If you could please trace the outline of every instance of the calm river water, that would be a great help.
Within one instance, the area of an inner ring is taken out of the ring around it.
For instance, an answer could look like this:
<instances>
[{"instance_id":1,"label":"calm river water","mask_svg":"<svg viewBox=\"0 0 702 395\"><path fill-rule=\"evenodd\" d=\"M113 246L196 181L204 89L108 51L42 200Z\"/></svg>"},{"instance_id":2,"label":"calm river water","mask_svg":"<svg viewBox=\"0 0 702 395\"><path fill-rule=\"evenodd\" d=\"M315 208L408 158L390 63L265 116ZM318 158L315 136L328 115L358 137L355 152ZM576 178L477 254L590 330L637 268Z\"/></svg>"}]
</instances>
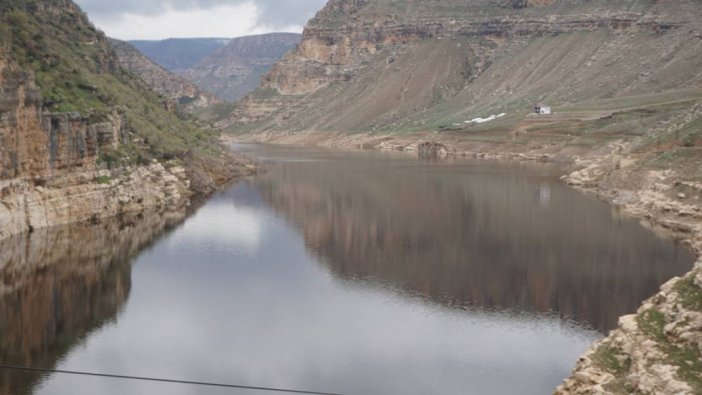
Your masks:
<instances>
[{"instance_id":1,"label":"calm river water","mask_svg":"<svg viewBox=\"0 0 702 395\"><path fill-rule=\"evenodd\" d=\"M630 313L668 279L689 270L694 259L686 249L660 237L603 203L559 183L556 170L548 167L461 161L433 162L379 153L347 153L288 147L237 146L241 150L269 164L269 173L224 189L187 217L185 213L39 231L0 243L0 362L27 366L357 394L548 394L566 377L580 354L597 338L616 325L617 316ZM0 370L0 395L257 394L261 392Z\"/></svg>"}]
</instances>

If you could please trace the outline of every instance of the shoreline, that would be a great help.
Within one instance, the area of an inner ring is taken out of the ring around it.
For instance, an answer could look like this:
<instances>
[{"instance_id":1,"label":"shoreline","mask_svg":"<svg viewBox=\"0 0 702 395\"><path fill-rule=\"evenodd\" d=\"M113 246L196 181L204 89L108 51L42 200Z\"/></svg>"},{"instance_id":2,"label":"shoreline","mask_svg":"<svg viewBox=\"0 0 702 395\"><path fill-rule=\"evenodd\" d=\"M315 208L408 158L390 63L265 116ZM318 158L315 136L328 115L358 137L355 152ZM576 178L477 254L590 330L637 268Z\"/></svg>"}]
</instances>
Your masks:
<instances>
[{"instance_id":1,"label":"shoreline","mask_svg":"<svg viewBox=\"0 0 702 395\"><path fill-rule=\"evenodd\" d=\"M423 157L446 158L450 157L486 160L551 163L561 166L565 174L561 179L571 187L587 194L593 195L611 205L622 208L628 215L646 222L649 227L663 229L671 238L686 243L698 258L702 258L702 201L684 202L664 194L680 186L702 193L702 182L665 182L661 175L669 181L677 175L653 170L653 174L640 175L648 169L637 169L637 177L643 177L640 188L626 189L619 185L602 185L602 179L606 178L612 170L627 170L620 165L628 159L615 158L620 155L615 153L618 147L608 154L602 150L588 151L574 148L571 155L555 152L550 146L544 149L508 152L497 152L503 147L489 146L487 150L477 150L486 146L472 147L465 141L452 145L451 141L427 139L434 135L430 133L402 136L359 134L339 136L328 133L271 133L237 136L224 134L221 140L230 143L251 143L306 146L313 146L346 150L372 150L390 152L403 152ZM422 144L429 145L429 150L422 150Z\"/></svg>"},{"instance_id":2,"label":"shoreline","mask_svg":"<svg viewBox=\"0 0 702 395\"><path fill-rule=\"evenodd\" d=\"M95 169L36 178L17 178L0 180L0 240L49 228L75 224L105 222L115 218L130 218L148 214L165 215L187 208L192 201L206 198L227 184L255 174L260 170L252 161L232 154L227 150L217 161L201 162L194 161L183 166L172 162L162 163L155 161L148 165L119 167L114 169Z\"/></svg>"}]
</instances>

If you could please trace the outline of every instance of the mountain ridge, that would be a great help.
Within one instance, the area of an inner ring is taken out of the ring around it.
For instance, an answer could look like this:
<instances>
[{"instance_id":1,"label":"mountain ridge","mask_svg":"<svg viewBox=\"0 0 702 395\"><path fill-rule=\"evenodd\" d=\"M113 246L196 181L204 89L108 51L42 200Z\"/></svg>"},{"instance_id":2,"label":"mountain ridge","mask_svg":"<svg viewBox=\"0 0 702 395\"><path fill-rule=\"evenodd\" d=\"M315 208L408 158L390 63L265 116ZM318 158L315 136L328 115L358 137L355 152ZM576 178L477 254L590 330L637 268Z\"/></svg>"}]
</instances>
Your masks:
<instances>
[{"instance_id":1,"label":"mountain ridge","mask_svg":"<svg viewBox=\"0 0 702 395\"><path fill-rule=\"evenodd\" d=\"M188 69L229 42L232 38L171 38L162 40L131 40L127 41L154 62L172 72Z\"/></svg>"},{"instance_id":2,"label":"mountain ridge","mask_svg":"<svg viewBox=\"0 0 702 395\"><path fill-rule=\"evenodd\" d=\"M257 87L262 76L269 72L272 65L298 44L301 37L298 33L270 33L235 38L225 45L201 60L193 66L185 70L178 70L178 74L199 86L229 101L235 101Z\"/></svg>"},{"instance_id":3,"label":"mountain ridge","mask_svg":"<svg viewBox=\"0 0 702 395\"><path fill-rule=\"evenodd\" d=\"M138 76L153 90L177 104L181 105L190 110L198 109L221 103L221 100L210 93L196 86L192 83L172 73L163 67L153 62L136 48L127 42L109 38L110 46L115 52L122 67Z\"/></svg>"}]
</instances>

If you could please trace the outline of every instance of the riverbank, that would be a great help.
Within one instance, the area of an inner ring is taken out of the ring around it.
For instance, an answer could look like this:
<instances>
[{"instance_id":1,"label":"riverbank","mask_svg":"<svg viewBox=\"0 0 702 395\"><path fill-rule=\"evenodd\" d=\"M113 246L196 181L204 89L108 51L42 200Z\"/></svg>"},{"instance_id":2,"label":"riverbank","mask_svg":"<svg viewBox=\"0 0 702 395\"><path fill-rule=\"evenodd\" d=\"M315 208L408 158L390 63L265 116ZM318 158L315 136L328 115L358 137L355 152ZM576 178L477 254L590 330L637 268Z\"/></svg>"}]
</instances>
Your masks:
<instances>
[{"instance_id":1,"label":"riverbank","mask_svg":"<svg viewBox=\"0 0 702 395\"><path fill-rule=\"evenodd\" d=\"M702 259L688 274L672 279L662 286L659 293L644 302L635 314L620 317L618 328L592 346L578 361L572 375L557 389L556 394L619 394L642 393L669 394L694 394L702 392L702 280ZM674 233L677 238L691 247L698 257L702 255L702 210L700 204L702 183L686 179L681 169L662 170L622 166L622 160L616 152L611 155L598 158L580 170L563 178L574 187L596 195L623 208L628 214L644 219L647 223Z\"/></svg>"},{"instance_id":2,"label":"riverbank","mask_svg":"<svg viewBox=\"0 0 702 395\"><path fill-rule=\"evenodd\" d=\"M189 204L191 198L209 195L223 185L236 179L255 174L258 168L250 161L226 152L220 156L206 161L185 161L185 165L171 161L164 163L154 161L149 165L78 171L52 176L0 180L0 240L16 235L44 228L77 223L90 222L94 223L117 217L140 215L145 212L162 213L178 211Z\"/></svg>"},{"instance_id":3,"label":"riverbank","mask_svg":"<svg viewBox=\"0 0 702 395\"><path fill-rule=\"evenodd\" d=\"M395 136L385 136L369 134L338 134L310 132L306 133L263 133L236 138L237 141L283 144L310 145L344 149L372 149L386 151L401 151L422 156L444 157L455 156L483 159L559 162L567 173L562 179L576 189L592 194L622 209L628 214L642 219L645 225L690 246L698 256L702 256L702 183L695 179L698 161L689 161L667 169L656 168L641 155L628 155L625 141L613 141L593 147L560 143L550 144L537 137L531 144L523 144L517 140L496 142L466 140L455 134L423 133ZM671 280L663 286L660 293L645 302L635 315L622 317L618 328L592 346L578 362L572 374L555 393L562 394L580 394L650 392L665 394L697 393L702 390L702 363L699 356L702 345L702 261L685 276Z\"/></svg>"}]
</instances>

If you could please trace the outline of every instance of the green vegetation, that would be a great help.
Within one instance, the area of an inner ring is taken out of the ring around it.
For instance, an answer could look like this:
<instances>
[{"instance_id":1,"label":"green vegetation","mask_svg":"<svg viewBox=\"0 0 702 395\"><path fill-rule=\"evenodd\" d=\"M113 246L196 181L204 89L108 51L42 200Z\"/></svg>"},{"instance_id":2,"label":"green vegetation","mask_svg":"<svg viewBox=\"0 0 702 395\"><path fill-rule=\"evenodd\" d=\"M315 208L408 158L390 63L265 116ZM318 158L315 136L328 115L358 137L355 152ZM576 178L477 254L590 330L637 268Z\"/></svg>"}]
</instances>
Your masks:
<instances>
[{"instance_id":1,"label":"green vegetation","mask_svg":"<svg viewBox=\"0 0 702 395\"><path fill-rule=\"evenodd\" d=\"M678 292L680 303L687 309L697 311L702 311L702 289L695 284L693 276L683 279L676 284L675 291Z\"/></svg>"},{"instance_id":2,"label":"green vegetation","mask_svg":"<svg viewBox=\"0 0 702 395\"><path fill-rule=\"evenodd\" d=\"M0 0L0 56L7 51L10 59L18 64L23 72L31 72L44 100L44 107L53 112L78 112L90 116L90 122L104 121L108 114L122 115L126 119L130 135L128 144L113 152L101 152L101 161L109 166L125 163L142 163L154 158L165 160L176 157L213 155L219 152L216 132L200 129L188 116L176 110L172 111L162 98L144 86L139 79L121 69L116 61L105 36L93 27L78 7L66 7L63 2L28 0ZM146 142L140 145L134 144L134 140ZM54 12L46 12L55 6Z\"/></svg>"},{"instance_id":3,"label":"green vegetation","mask_svg":"<svg viewBox=\"0 0 702 395\"><path fill-rule=\"evenodd\" d=\"M620 376L626 373L631 368L631 361L630 357L622 355L616 350L608 346L601 346L596 352L593 357L593 362L609 371L616 376Z\"/></svg>"},{"instance_id":4,"label":"green vegetation","mask_svg":"<svg viewBox=\"0 0 702 395\"><path fill-rule=\"evenodd\" d=\"M664 342L668 342L664 332L665 321L665 317L663 313L655 309L650 309L637 316L637 322L640 329L649 337L660 343Z\"/></svg>"},{"instance_id":5,"label":"green vegetation","mask_svg":"<svg viewBox=\"0 0 702 395\"><path fill-rule=\"evenodd\" d=\"M112 178L108 176L100 176L95 179L95 181L99 184L109 184L112 182Z\"/></svg>"},{"instance_id":6,"label":"green vegetation","mask_svg":"<svg viewBox=\"0 0 702 395\"><path fill-rule=\"evenodd\" d=\"M671 343L665 334L664 328L666 324L665 317L663 313L655 309L651 309L639 315L637 318L638 325L642 332L652 339L655 340L661 350L666 354L665 363L678 367L677 376L690 385L696 393L702 393L702 356L699 349L695 347L685 346L681 346ZM699 288L691 291L690 287L698 288L693 284L688 283L689 279L683 279L676 287L680 295L681 303L693 306L698 306L701 300Z\"/></svg>"},{"instance_id":7,"label":"green vegetation","mask_svg":"<svg viewBox=\"0 0 702 395\"><path fill-rule=\"evenodd\" d=\"M615 349L606 345L598 348L592 357L593 363L615 376L615 380L607 385L608 392L614 394L628 394L632 393L632 389L629 384L628 385L624 379L631 366L632 362L630 357L622 354Z\"/></svg>"}]
</instances>

